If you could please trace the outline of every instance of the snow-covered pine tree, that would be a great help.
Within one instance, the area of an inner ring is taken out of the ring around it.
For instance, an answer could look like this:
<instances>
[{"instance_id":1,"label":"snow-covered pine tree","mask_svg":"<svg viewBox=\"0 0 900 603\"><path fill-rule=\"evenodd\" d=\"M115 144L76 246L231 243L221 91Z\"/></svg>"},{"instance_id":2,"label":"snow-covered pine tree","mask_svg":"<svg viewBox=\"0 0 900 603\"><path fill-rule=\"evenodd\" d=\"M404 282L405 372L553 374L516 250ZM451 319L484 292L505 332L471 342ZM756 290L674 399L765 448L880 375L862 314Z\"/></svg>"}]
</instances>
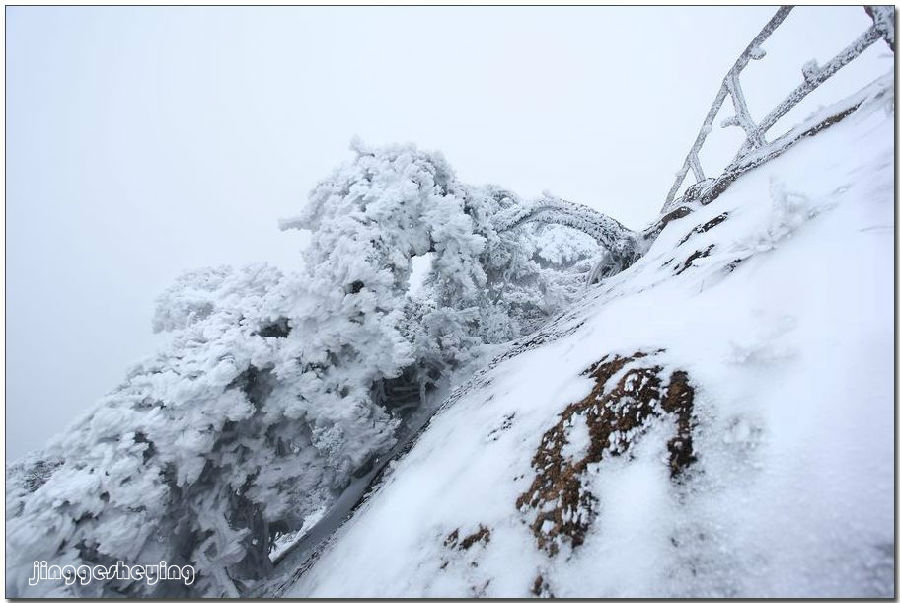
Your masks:
<instances>
[{"instance_id":1,"label":"snow-covered pine tree","mask_svg":"<svg viewBox=\"0 0 900 603\"><path fill-rule=\"evenodd\" d=\"M420 402L428 389L470 358L482 343L501 343L533 330L578 295L598 254L597 232L573 236L571 229L521 219L514 225L497 217L530 214L534 207L499 187L472 187L460 183L442 157L405 146L370 149L356 143L354 158L315 188L302 214L281 227L309 229L313 235L299 269L286 275L267 265L200 269L183 275L159 298L153 329L175 333L165 350L134 365L123 383L45 450L7 468L9 594L16 596L202 595L233 596L246 593L271 567L267 553L277 535L300 528L305 518L330 505L355 474L389 449L406 409ZM194 564L199 577L189 588L173 582L94 582L87 586L42 583L37 587L26 586L35 559L58 564L159 563ZM409 294L414 259L429 258L429 271L416 295ZM619 226L612 249L629 249L635 235ZM591 224L609 224L602 216L586 214Z\"/></svg>"}]
</instances>

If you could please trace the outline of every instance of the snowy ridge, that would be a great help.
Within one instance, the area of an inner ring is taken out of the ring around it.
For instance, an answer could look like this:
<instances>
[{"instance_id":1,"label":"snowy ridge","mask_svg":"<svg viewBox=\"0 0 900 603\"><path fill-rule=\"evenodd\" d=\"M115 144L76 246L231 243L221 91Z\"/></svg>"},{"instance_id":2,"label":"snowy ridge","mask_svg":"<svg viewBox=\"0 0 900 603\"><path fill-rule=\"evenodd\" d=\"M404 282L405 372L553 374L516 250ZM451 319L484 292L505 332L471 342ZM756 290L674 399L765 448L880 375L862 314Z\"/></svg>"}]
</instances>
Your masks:
<instances>
[{"instance_id":1,"label":"snowy ridge","mask_svg":"<svg viewBox=\"0 0 900 603\"><path fill-rule=\"evenodd\" d=\"M826 130L797 141L781 155L741 176L709 204L667 224L644 256L628 269L603 281L569 311L561 336L494 362L435 416L405 456L391 463L380 485L285 594L289 596L559 597L674 596L894 596L893 443L893 91L894 86Z\"/></svg>"}]
</instances>

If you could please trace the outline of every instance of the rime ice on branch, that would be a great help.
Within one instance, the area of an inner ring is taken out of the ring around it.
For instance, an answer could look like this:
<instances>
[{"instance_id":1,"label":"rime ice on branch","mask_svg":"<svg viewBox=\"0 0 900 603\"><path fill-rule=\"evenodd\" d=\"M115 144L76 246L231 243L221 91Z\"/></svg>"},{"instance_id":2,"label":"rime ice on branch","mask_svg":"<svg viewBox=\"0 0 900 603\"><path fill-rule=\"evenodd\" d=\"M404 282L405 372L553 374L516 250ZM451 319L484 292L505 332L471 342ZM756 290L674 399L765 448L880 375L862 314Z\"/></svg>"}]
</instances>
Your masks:
<instances>
[{"instance_id":1,"label":"rime ice on branch","mask_svg":"<svg viewBox=\"0 0 900 603\"><path fill-rule=\"evenodd\" d=\"M208 268L183 274L158 300L153 329L174 333L167 348L135 365L120 386L44 451L10 467L7 472L10 593L19 596L196 596L237 596L248 592L271 568L268 553L275 539L330 505L352 479L393 446L397 427L434 385L472 357L482 344L505 342L532 331L580 294L603 245L627 264L637 250L633 234L613 220L561 200L526 206L515 194L497 187L471 187L459 182L443 158L408 147L369 149L357 144L356 157L316 187L302 215L281 225L313 231L300 269L287 275L268 265ZM68 586L47 582L27 587L34 559L61 564L191 562L199 572L194 585L121 581ZM431 257L430 270L414 296L409 294L414 258ZM497 217L518 216L498 225Z\"/></svg>"}]
</instances>

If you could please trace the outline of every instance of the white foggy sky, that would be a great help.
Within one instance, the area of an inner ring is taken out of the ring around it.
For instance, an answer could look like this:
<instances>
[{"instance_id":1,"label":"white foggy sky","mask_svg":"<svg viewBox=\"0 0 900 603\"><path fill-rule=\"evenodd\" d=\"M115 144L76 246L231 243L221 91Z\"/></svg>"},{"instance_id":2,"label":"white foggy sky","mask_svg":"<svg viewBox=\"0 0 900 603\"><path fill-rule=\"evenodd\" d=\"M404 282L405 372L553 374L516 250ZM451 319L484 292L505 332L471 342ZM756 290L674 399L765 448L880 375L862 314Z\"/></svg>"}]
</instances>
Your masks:
<instances>
[{"instance_id":1,"label":"white foggy sky","mask_svg":"<svg viewBox=\"0 0 900 603\"><path fill-rule=\"evenodd\" d=\"M149 329L154 297L182 270L205 265L269 261L289 270L296 261L302 235L278 232L276 219L296 214L313 185L349 156L348 143L355 134L371 145L405 141L443 152L462 180L474 184L496 183L533 197L543 190L592 206L638 229L653 219L727 69L775 8L469 7L199 7L139 8L12 7L7 9L7 443L11 461L42 445L120 381L127 366L162 343ZM822 64L871 23L859 7L798 7L765 46L770 56L752 65L743 79L751 110L758 119L800 81L799 64L815 56ZM893 66L881 41L807 101L799 116L860 86ZM735 143L736 132L715 130L722 148ZM720 166L731 156L712 151Z\"/></svg>"}]
</instances>

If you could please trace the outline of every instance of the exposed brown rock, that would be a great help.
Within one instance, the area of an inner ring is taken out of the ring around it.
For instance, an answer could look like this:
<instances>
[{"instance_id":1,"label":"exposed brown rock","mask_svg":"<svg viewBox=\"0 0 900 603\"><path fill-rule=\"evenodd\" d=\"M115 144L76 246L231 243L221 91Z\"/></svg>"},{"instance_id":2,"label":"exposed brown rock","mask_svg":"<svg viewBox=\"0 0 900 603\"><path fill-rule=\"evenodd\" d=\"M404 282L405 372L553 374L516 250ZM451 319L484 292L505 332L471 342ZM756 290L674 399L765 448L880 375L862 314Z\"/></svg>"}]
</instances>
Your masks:
<instances>
[{"instance_id":1,"label":"exposed brown rock","mask_svg":"<svg viewBox=\"0 0 900 603\"><path fill-rule=\"evenodd\" d=\"M463 550L467 550L478 541L483 541L485 544L490 541L490 530L479 523L479 530L476 532L470 535L461 541L460 546Z\"/></svg>"},{"instance_id":2,"label":"exposed brown rock","mask_svg":"<svg viewBox=\"0 0 900 603\"><path fill-rule=\"evenodd\" d=\"M583 543L587 530L595 518L598 500L587 488L584 479L589 464L602 462L604 455L618 456L628 452L632 444L649 428L651 419L670 414L676 418L676 434L668 441L670 477L674 480L680 478L684 470L695 461L692 436L694 391L684 371L674 371L664 387L661 378L663 367L647 364L647 353L638 352L628 357L606 356L586 371L596 381L593 390L581 401L571 404L561 413L559 421L545 433L531 463L537 473L530 487L516 500L517 507L531 519L530 526L539 546L551 556L557 554L563 541L574 547ZM569 441L567 432L581 419L585 422L589 433L590 445L582 458L564 457L563 450ZM607 393L607 386L612 377L621 373L620 378Z\"/></svg>"}]
</instances>

